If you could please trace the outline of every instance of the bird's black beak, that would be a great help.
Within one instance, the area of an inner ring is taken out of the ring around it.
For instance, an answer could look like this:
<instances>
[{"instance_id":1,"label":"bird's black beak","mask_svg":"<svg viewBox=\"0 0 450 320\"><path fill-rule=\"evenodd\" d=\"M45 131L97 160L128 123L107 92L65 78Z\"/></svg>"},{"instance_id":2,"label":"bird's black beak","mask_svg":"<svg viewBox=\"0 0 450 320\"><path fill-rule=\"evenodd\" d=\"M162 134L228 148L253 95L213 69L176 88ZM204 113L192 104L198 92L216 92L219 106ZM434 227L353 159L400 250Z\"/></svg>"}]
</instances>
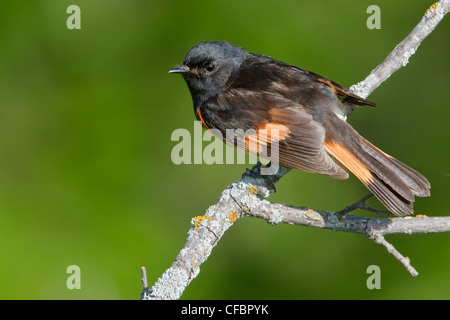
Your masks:
<instances>
[{"instance_id":1,"label":"bird's black beak","mask_svg":"<svg viewBox=\"0 0 450 320\"><path fill-rule=\"evenodd\" d=\"M184 65L180 65L180 66L174 68L168 71L170 72L167 73L185 73L190 71L188 67Z\"/></svg>"}]
</instances>

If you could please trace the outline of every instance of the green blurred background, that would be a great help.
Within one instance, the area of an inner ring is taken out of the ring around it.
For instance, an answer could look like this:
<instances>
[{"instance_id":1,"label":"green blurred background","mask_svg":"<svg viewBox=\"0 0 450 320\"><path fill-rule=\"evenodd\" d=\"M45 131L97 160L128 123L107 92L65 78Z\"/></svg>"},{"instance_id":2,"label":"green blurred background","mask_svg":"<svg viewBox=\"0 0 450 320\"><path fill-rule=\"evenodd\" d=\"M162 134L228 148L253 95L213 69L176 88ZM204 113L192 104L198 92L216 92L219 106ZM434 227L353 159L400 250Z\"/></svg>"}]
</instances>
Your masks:
<instances>
[{"instance_id":1,"label":"green blurred background","mask_svg":"<svg viewBox=\"0 0 450 320\"><path fill-rule=\"evenodd\" d=\"M204 214L206 209L216 202L222 190L241 176L248 165L174 165L171 161L171 132L179 127L193 131L194 117L190 95L181 77L167 74L168 70L182 61L187 51L196 43L207 40L224 40L315 72L348 86L364 79L417 24L433 1L234 1L81 0L77 1L2 1L0 9L0 299L138 299L141 291L140 266L146 266L150 285L169 267L184 244L192 217ZM405 255L409 256L421 275L415 278L381 246L359 235L285 225L272 226L261 220L246 217L238 220L222 239L182 298L190 299L450 299L450 238L448 234L391 236L387 238ZM360 133L376 145L424 174L432 184L432 198L417 199L415 212L430 215L449 215L449 122L450 21L448 16L422 44L407 66L396 73L369 97L379 107L358 109L348 120ZM353 177L344 181L296 171L290 173L277 184L277 193L269 200L318 209L338 210L364 196L368 191ZM381 30L368 30L366 8L372 3L381 7ZM66 268L73 263L81 267L81 290L68 290ZM81 30L68 30L66 9L71 3L81 7ZM381 267L381 290L368 290L366 268L374 264Z\"/></svg>"}]
</instances>

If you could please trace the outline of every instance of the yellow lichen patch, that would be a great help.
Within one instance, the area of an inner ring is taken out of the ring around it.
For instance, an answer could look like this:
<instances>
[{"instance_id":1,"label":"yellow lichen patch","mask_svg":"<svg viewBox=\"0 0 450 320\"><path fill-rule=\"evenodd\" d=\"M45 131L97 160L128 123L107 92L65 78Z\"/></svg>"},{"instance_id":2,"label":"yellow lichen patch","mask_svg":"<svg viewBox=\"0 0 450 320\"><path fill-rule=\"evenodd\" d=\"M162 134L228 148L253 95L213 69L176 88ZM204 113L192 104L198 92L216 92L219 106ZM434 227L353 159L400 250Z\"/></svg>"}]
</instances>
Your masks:
<instances>
[{"instance_id":1,"label":"yellow lichen patch","mask_svg":"<svg viewBox=\"0 0 450 320\"><path fill-rule=\"evenodd\" d=\"M235 212L236 211L231 211L228 216L230 223L233 224L235 220L239 217L239 213Z\"/></svg>"},{"instance_id":2,"label":"yellow lichen patch","mask_svg":"<svg viewBox=\"0 0 450 320\"><path fill-rule=\"evenodd\" d=\"M308 209L305 215L310 219L315 221L319 221L323 219L323 217L316 211L312 210L308 208Z\"/></svg>"},{"instance_id":3,"label":"yellow lichen patch","mask_svg":"<svg viewBox=\"0 0 450 320\"><path fill-rule=\"evenodd\" d=\"M425 15L428 15L431 11L435 11L437 8L439 4L437 1L436 3L435 3L432 5L431 6L425 13Z\"/></svg>"},{"instance_id":4,"label":"yellow lichen patch","mask_svg":"<svg viewBox=\"0 0 450 320\"><path fill-rule=\"evenodd\" d=\"M197 216L193 218L194 222L194 226L193 230L195 230L201 225L204 220L206 220L211 221L211 217L209 217L205 215L206 216Z\"/></svg>"},{"instance_id":5,"label":"yellow lichen patch","mask_svg":"<svg viewBox=\"0 0 450 320\"><path fill-rule=\"evenodd\" d=\"M427 216L422 214L418 214L414 217L427 217Z\"/></svg>"},{"instance_id":6,"label":"yellow lichen patch","mask_svg":"<svg viewBox=\"0 0 450 320\"><path fill-rule=\"evenodd\" d=\"M250 193L254 194L255 196L257 193L258 192L256 187L252 185L250 185L249 188Z\"/></svg>"}]
</instances>

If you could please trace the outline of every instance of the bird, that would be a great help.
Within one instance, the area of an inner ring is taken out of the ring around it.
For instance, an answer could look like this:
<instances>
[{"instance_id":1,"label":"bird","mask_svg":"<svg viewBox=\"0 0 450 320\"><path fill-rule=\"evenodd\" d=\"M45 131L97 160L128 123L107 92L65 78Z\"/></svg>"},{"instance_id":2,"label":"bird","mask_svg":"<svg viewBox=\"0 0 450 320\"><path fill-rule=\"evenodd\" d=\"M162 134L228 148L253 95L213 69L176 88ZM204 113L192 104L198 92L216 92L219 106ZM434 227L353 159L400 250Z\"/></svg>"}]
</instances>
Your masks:
<instances>
[{"instance_id":1,"label":"bird","mask_svg":"<svg viewBox=\"0 0 450 320\"><path fill-rule=\"evenodd\" d=\"M364 138L346 121L349 114L358 106L375 106L375 104L355 94L345 87L323 76L277 60L265 55L248 52L243 48L224 41L205 41L194 46L187 53L181 65L171 69L169 73L182 75L191 94L195 116L205 129L222 133L221 138L226 142L257 154L262 154L263 148L268 149L277 142L278 152L278 163L289 168L325 175L337 179L345 179L349 177L348 171L353 173L386 208L391 213L397 216L412 214L415 197L430 197L430 183L424 176L380 149ZM226 141L226 130L240 130L241 134L232 141ZM271 134L271 130L277 133Z\"/></svg>"}]
</instances>

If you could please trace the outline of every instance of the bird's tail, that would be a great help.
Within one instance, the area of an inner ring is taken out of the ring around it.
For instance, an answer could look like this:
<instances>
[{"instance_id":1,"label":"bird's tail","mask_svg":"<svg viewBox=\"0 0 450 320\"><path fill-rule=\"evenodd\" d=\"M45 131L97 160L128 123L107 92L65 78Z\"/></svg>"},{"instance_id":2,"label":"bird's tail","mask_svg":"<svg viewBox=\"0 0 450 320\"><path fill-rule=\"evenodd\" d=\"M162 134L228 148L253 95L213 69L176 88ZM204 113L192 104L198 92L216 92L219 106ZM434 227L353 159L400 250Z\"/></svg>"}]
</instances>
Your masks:
<instances>
[{"instance_id":1,"label":"bird's tail","mask_svg":"<svg viewBox=\"0 0 450 320\"><path fill-rule=\"evenodd\" d=\"M413 208L414 196L424 197L430 195L430 184L426 178L416 171L389 155L382 151L365 139L354 129L344 121L337 118L328 121L333 121L333 125L324 123L327 129L327 134L324 146L325 150L356 176L379 200L389 211L398 216L413 214Z\"/></svg>"}]
</instances>

